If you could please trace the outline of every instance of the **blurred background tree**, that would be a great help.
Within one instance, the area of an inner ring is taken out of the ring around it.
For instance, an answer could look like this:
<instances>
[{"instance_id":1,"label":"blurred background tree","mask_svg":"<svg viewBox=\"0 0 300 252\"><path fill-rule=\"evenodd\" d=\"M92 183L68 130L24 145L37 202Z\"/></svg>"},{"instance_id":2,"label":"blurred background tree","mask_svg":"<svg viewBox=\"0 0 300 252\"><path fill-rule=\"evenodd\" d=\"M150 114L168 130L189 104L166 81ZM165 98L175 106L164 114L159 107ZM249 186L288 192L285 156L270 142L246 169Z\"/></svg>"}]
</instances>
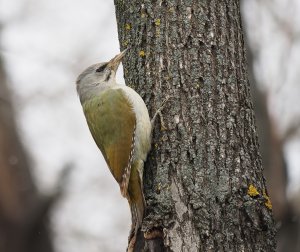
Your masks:
<instances>
[{"instance_id":1,"label":"blurred background tree","mask_svg":"<svg viewBox=\"0 0 300 252\"><path fill-rule=\"evenodd\" d=\"M1 57L0 58L0 251L11 252L52 252L53 248L51 240L51 233L48 228L48 211L51 205L48 200L39 196L33 180L31 174L30 166L28 160L27 154L20 139L15 121L15 116L10 91L7 85L7 80L6 75Z\"/></svg>"},{"instance_id":2,"label":"blurred background tree","mask_svg":"<svg viewBox=\"0 0 300 252\"><path fill-rule=\"evenodd\" d=\"M243 1L243 9L242 7L248 46L249 73L251 78L254 104L258 125L259 137L266 179L273 206L273 210L278 229L277 239L278 243L277 251L300 251L300 237L299 208L298 204L299 198L299 174L300 112L299 96L300 92L299 73L300 62L298 58L300 46L300 19L298 13L300 9L299 1L295 0L278 1L274 0L259 1Z\"/></svg>"},{"instance_id":3,"label":"blurred background tree","mask_svg":"<svg viewBox=\"0 0 300 252\"><path fill-rule=\"evenodd\" d=\"M54 191L60 172L66 163L70 162L74 163L74 170L66 187L65 193L52 212L51 225L55 248L57 252L106 251L121 251L126 247L130 216L126 201L121 199L119 190L108 172L103 166L104 162L92 140L87 129L74 87L74 82L78 73L88 65L111 58L119 49L113 1L88 0L84 1L63 0L59 1L37 0L0 0L0 22L2 26L0 40L0 55L2 59L7 85L10 90L14 108L13 116L29 164L31 176L27 175L26 167L22 171L32 184L33 195L48 194ZM258 108L257 116L263 126L260 135L262 151L274 211L280 231L278 235L278 251L299 251L300 182L300 143L299 128L300 108L299 61L300 4L299 0L244 0L242 9L245 23L244 27L248 40L250 59L249 63L256 89L253 97ZM9 97L0 89L0 111L5 110L5 102ZM1 155L7 155L8 147L1 138ZM0 175L1 186L7 185L9 180ZM0 174L4 173L4 167L1 163ZM11 194L20 195L11 190ZM14 145L19 141L13 141Z\"/></svg>"}]
</instances>

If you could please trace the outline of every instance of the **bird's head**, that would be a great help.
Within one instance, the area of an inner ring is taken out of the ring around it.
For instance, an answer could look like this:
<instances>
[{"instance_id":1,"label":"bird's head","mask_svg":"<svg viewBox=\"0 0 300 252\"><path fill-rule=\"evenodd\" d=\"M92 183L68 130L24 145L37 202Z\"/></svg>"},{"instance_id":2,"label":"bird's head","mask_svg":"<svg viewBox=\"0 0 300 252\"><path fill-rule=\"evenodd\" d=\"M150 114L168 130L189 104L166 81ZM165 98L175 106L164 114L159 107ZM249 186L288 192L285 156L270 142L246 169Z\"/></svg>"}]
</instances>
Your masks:
<instances>
[{"instance_id":1,"label":"bird's head","mask_svg":"<svg viewBox=\"0 0 300 252\"><path fill-rule=\"evenodd\" d=\"M115 78L116 76L116 72L123 57L124 57L126 50L124 50L108 62L98 63L90 66L81 73L78 77L76 83L77 91L80 97L82 93L86 93L87 91L95 88L99 88L111 85L114 85L116 82Z\"/></svg>"}]
</instances>

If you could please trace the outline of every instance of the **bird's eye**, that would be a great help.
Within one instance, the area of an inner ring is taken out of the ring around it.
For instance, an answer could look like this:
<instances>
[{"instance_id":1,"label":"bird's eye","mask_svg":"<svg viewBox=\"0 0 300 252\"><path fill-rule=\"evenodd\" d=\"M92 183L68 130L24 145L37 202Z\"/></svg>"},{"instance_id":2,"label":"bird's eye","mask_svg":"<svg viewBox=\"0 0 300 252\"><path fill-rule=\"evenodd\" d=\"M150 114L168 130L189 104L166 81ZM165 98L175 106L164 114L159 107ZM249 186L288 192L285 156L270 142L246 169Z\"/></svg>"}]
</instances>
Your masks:
<instances>
[{"instance_id":1,"label":"bird's eye","mask_svg":"<svg viewBox=\"0 0 300 252\"><path fill-rule=\"evenodd\" d=\"M97 69L96 68L96 72L101 72L106 68L107 64L105 64L101 66Z\"/></svg>"}]
</instances>

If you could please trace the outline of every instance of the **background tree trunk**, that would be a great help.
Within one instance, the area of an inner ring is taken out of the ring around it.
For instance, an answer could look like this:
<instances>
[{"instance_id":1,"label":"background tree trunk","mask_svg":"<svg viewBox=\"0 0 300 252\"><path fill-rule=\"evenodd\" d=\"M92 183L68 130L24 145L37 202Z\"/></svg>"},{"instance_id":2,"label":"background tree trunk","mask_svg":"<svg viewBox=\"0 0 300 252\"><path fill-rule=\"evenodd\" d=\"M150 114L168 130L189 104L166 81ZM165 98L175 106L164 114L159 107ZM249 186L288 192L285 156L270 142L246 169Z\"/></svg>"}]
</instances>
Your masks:
<instances>
[{"instance_id":1,"label":"background tree trunk","mask_svg":"<svg viewBox=\"0 0 300 252\"><path fill-rule=\"evenodd\" d=\"M52 201L52 198L47 199L39 197L30 172L30 168L27 156L19 137L17 130L15 119L15 115L12 104L10 91L7 86L7 82L3 64L0 57L0 252L52 252L53 249L47 224L48 211Z\"/></svg>"},{"instance_id":2,"label":"background tree trunk","mask_svg":"<svg viewBox=\"0 0 300 252\"><path fill-rule=\"evenodd\" d=\"M139 92L144 99L152 115L167 95L174 97L163 110L165 130L156 122L152 150L145 168L145 175L144 179L147 210L143 225L143 231L163 230L163 242L159 239L145 241L145 251L160 251L151 247L160 246L162 251L275 251L274 230L271 208L262 172L261 158L258 151L258 145L246 67L245 53L241 25L239 0L191 1L133 1L129 4L119 0L115 0L120 43L122 48L131 47L124 61L126 83Z\"/></svg>"},{"instance_id":3,"label":"background tree trunk","mask_svg":"<svg viewBox=\"0 0 300 252\"><path fill-rule=\"evenodd\" d=\"M290 202L295 202L294 199L288 199L287 191L288 183L288 169L284 149L284 145L296 134L299 127L299 123L291 124L284 133L279 133L277 121L273 118L268 105L268 99L270 95L267 90L263 91L259 87L258 81L254 73L254 64L255 60L258 56L256 51L247 46L247 55L249 78L251 85L251 91L253 99L254 110L256 117L260 148L262 157L262 162L264 169L264 174L267 180L267 187L272 201L274 218L277 225L277 234L276 238L277 244L277 252L286 252L284 251L294 252L299 251L299 235L300 231L299 218L297 217L297 213ZM246 32L244 37L247 37Z\"/></svg>"}]
</instances>

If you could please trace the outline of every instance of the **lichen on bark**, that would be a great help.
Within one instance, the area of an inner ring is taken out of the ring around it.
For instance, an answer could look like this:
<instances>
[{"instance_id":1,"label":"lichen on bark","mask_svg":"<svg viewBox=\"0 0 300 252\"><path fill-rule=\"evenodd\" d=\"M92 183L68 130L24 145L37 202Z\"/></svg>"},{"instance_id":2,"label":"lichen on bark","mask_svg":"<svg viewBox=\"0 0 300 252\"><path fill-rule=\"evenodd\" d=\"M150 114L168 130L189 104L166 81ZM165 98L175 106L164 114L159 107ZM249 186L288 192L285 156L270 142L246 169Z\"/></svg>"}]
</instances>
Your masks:
<instances>
[{"instance_id":1,"label":"lichen on bark","mask_svg":"<svg viewBox=\"0 0 300 252\"><path fill-rule=\"evenodd\" d=\"M123 63L126 83L137 91L144 99L152 116L167 95L172 97L162 112L166 130L162 129L159 120L156 121L153 138L152 150L145 165L144 188L147 204L147 210L143 225L144 232L156 227L164 229L164 251L275 251L274 232L274 225L270 208L266 207L265 184L262 172L261 158L259 153L253 112L246 69L245 50L243 40L239 4L238 0L175 1L170 0L152 1L148 0L127 2L120 0L115 0L116 11L120 44L122 49L128 47L129 51ZM250 185L255 186L260 195L252 197L247 194Z\"/></svg>"}]
</instances>

